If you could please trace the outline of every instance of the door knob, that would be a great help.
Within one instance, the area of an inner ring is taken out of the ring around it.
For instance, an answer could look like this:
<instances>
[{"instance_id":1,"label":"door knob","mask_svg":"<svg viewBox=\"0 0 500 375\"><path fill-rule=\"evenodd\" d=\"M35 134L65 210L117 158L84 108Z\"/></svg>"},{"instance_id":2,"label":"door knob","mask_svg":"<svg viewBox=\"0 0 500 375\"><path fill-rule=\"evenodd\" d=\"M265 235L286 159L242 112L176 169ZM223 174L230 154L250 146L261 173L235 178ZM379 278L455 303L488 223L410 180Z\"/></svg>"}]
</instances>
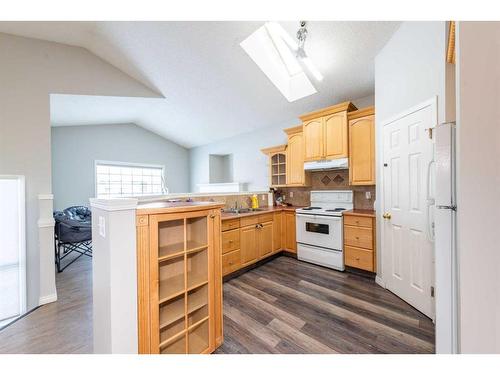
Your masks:
<instances>
[{"instance_id":1,"label":"door knob","mask_svg":"<svg viewBox=\"0 0 500 375\"><path fill-rule=\"evenodd\" d=\"M389 213L384 213L383 216L384 219L391 219L391 214Z\"/></svg>"}]
</instances>

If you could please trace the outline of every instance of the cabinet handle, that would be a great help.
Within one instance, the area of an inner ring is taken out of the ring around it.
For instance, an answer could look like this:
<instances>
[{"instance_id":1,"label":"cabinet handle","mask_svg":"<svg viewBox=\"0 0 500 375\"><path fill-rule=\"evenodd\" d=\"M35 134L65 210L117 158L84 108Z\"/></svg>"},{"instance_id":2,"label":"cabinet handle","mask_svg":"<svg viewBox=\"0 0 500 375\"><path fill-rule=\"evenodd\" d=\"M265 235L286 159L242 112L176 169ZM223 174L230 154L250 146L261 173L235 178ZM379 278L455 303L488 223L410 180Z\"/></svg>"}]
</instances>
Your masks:
<instances>
[{"instance_id":1,"label":"cabinet handle","mask_svg":"<svg viewBox=\"0 0 500 375\"><path fill-rule=\"evenodd\" d=\"M354 258L358 261L361 259L358 257Z\"/></svg>"},{"instance_id":2,"label":"cabinet handle","mask_svg":"<svg viewBox=\"0 0 500 375\"><path fill-rule=\"evenodd\" d=\"M216 215L215 214L211 214L210 217L210 218L214 219L212 218L215 218Z\"/></svg>"},{"instance_id":3,"label":"cabinet handle","mask_svg":"<svg viewBox=\"0 0 500 375\"><path fill-rule=\"evenodd\" d=\"M233 243L233 240L229 240L229 243Z\"/></svg>"},{"instance_id":4,"label":"cabinet handle","mask_svg":"<svg viewBox=\"0 0 500 375\"><path fill-rule=\"evenodd\" d=\"M359 237L358 236L354 237L358 240L359 240Z\"/></svg>"}]
</instances>

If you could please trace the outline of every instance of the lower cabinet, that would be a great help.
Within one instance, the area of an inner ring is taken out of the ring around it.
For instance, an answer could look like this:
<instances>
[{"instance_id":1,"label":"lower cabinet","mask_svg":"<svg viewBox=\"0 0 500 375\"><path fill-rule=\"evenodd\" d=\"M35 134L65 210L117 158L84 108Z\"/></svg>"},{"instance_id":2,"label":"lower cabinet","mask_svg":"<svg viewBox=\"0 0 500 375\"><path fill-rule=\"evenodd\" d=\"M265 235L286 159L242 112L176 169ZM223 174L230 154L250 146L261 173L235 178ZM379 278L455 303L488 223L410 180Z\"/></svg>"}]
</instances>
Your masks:
<instances>
[{"instance_id":1,"label":"lower cabinet","mask_svg":"<svg viewBox=\"0 0 500 375\"><path fill-rule=\"evenodd\" d=\"M220 236L221 230L220 205L214 204L215 208L196 211L191 208L186 212L177 209L173 212L149 214L137 214L138 322L138 349L140 354L160 354L209 353L222 343L222 294L221 271L221 249Z\"/></svg>"},{"instance_id":2,"label":"lower cabinet","mask_svg":"<svg viewBox=\"0 0 500 375\"><path fill-rule=\"evenodd\" d=\"M257 224L240 228L240 240L241 258L241 262L242 266L245 266L256 261L258 258L258 251L257 228Z\"/></svg>"},{"instance_id":3,"label":"lower cabinet","mask_svg":"<svg viewBox=\"0 0 500 375\"><path fill-rule=\"evenodd\" d=\"M283 211L284 230L283 240L284 238L284 244L283 248L287 251L293 253L297 253L296 236L296 226L295 224L296 220L294 211Z\"/></svg>"},{"instance_id":4,"label":"lower cabinet","mask_svg":"<svg viewBox=\"0 0 500 375\"><path fill-rule=\"evenodd\" d=\"M258 248L258 252L259 258L263 258L273 253L273 221L260 224L257 224L260 226L257 228Z\"/></svg>"},{"instance_id":5,"label":"lower cabinet","mask_svg":"<svg viewBox=\"0 0 500 375\"><path fill-rule=\"evenodd\" d=\"M376 255L375 222L375 216L364 214L357 214L354 212L346 212L343 217L344 225L344 249L345 265L351 267L361 269L372 272L376 272Z\"/></svg>"},{"instance_id":6,"label":"lower cabinet","mask_svg":"<svg viewBox=\"0 0 500 375\"><path fill-rule=\"evenodd\" d=\"M249 265L283 250L294 253L296 253L295 223L295 212L291 211L278 211L271 213L263 213L259 215L246 216L241 218L233 218L222 221L222 272L223 276L227 275Z\"/></svg>"}]
</instances>

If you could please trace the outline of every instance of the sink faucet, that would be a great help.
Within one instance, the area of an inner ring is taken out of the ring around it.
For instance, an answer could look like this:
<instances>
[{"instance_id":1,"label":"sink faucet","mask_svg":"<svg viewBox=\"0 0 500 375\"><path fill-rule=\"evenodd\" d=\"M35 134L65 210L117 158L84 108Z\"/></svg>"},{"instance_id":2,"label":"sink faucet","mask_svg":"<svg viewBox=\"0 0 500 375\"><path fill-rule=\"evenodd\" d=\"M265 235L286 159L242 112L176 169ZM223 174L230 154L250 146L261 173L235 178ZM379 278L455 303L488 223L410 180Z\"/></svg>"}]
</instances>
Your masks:
<instances>
[{"instance_id":1,"label":"sink faucet","mask_svg":"<svg viewBox=\"0 0 500 375\"><path fill-rule=\"evenodd\" d=\"M239 210L238 209L238 201L235 201L234 208L235 211Z\"/></svg>"}]
</instances>

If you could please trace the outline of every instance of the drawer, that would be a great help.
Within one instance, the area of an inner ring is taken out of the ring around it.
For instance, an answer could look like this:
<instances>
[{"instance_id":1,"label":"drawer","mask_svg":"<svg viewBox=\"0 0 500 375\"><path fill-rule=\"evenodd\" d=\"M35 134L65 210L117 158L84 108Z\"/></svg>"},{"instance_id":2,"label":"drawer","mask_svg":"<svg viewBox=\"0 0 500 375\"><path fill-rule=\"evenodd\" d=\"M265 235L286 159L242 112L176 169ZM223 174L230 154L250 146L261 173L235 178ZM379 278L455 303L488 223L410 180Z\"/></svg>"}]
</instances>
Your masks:
<instances>
[{"instance_id":1,"label":"drawer","mask_svg":"<svg viewBox=\"0 0 500 375\"><path fill-rule=\"evenodd\" d=\"M258 221L259 223L263 223L271 221L273 221L274 216L273 213L268 213L266 214L258 215Z\"/></svg>"},{"instance_id":2,"label":"drawer","mask_svg":"<svg viewBox=\"0 0 500 375\"><path fill-rule=\"evenodd\" d=\"M222 229L222 231L225 231L239 228L240 226L240 219L238 218L233 219L223 220L221 225Z\"/></svg>"},{"instance_id":3,"label":"drawer","mask_svg":"<svg viewBox=\"0 0 500 375\"><path fill-rule=\"evenodd\" d=\"M346 215L342 218L344 219L344 224L347 225L356 226L367 227L372 228L373 224L373 220L371 217L355 216L350 215Z\"/></svg>"},{"instance_id":4,"label":"drawer","mask_svg":"<svg viewBox=\"0 0 500 375\"><path fill-rule=\"evenodd\" d=\"M239 249L231 252L227 253L222 256L222 270L223 276L224 276L239 269L241 266L241 253Z\"/></svg>"},{"instance_id":5,"label":"drawer","mask_svg":"<svg viewBox=\"0 0 500 375\"><path fill-rule=\"evenodd\" d=\"M242 217L241 220L241 227L247 227L245 226L256 225L258 222L259 224L259 216L255 215L253 215L251 216Z\"/></svg>"},{"instance_id":6,"label":"drawer","mask_svg":"<svg viewBox=\"0 0 500 375\"><path fill-rule=\"evenodd\" d=\"M373 237L372 228L356 227L344 225L344 244L347 245L359 247L372 250L373 248Z\"/></svg>"},{"instance_id":7,"label":"drawer","mask_svg":"<svg viewBox=\"0 0 500 375\"><path fill-rule=\"evenodd\" d=\"M255 215L244 217L241 218L241 227L258 224L258 223L262 223L266 222L273 221L273 213L267 213L265 214Z\"/></svg>"},{"instance_id":8,"label":"drawer","mask_svg":"<svg viewBox=\"0 0 500 375\"><path fill-rule=\"evenodd\" d=\"M345 246L344 252L345 260L345 265L348 266L361 269L368 271L373 272L375 271L374 264L374 260L373 251L371 250L362 249L348 246Z\"/></svg>"},{"instance_id":9,"label":"drawer","mask_svg":"<svg viewBox=\"0 0 500 375\"><path fill-rule=\"evenodd\" d=\"M222 253L225 254L232 251L240 248L240 234L239 229L236 229L232 230L226 231L222 233Z\"/></svg>"}]
</instances>

